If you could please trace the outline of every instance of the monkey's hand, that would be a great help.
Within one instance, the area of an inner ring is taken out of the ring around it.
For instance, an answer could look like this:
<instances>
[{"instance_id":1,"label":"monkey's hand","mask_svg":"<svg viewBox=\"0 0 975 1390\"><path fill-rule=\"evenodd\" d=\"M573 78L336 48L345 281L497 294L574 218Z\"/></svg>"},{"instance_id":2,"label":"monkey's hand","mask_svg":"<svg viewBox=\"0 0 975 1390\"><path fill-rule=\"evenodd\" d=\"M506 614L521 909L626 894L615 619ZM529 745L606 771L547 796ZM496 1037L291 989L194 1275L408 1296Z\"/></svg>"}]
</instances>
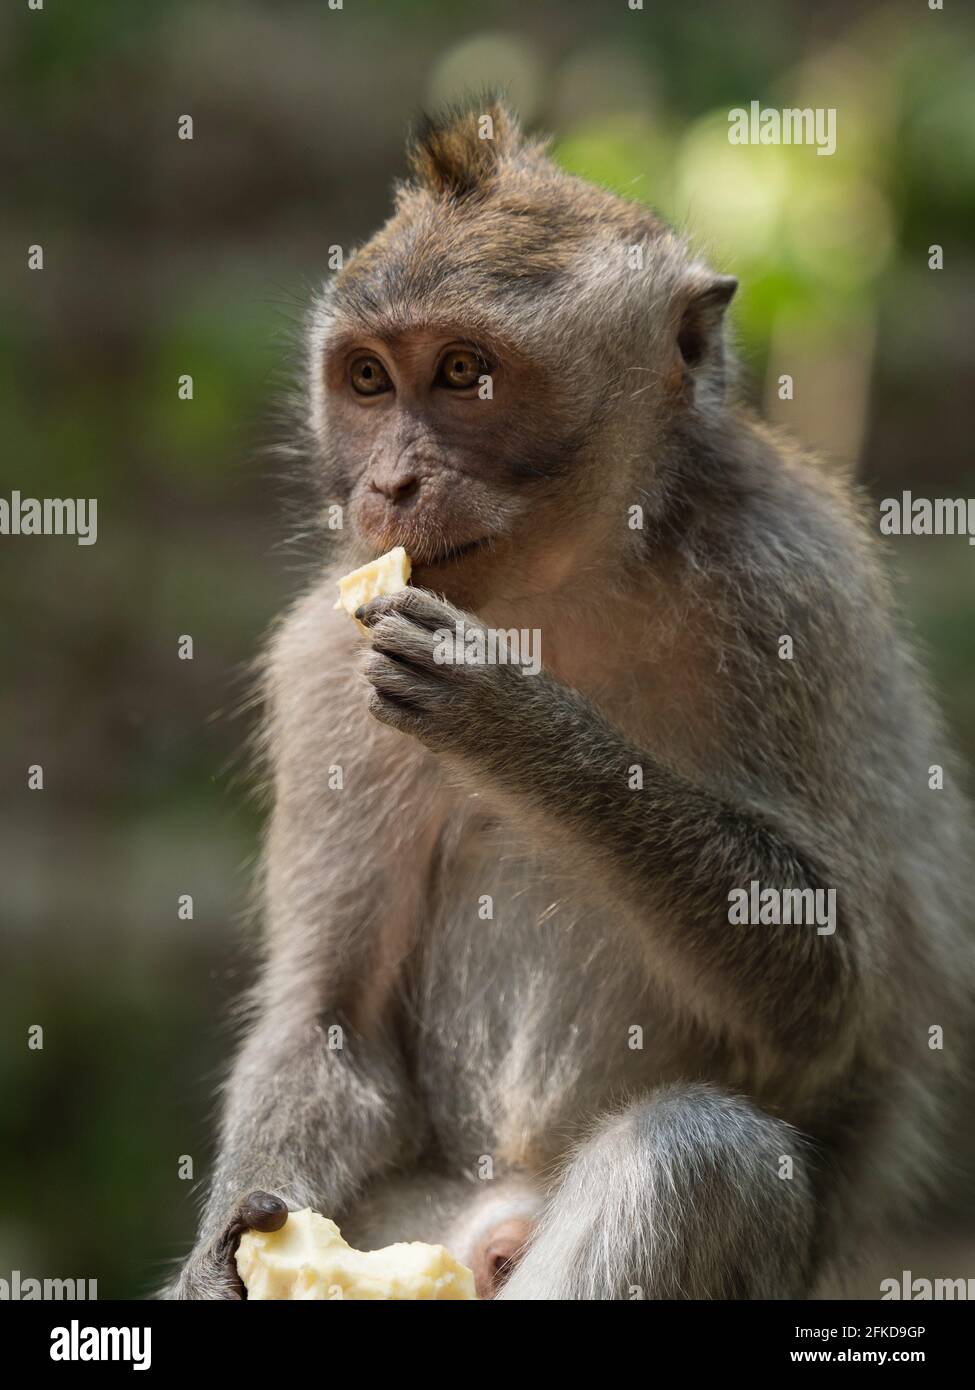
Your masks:
<instances>
[{"instance_id":1,"label":"monkey's hand","mask_svg":"<svg viewBox=\"0 0 975 1390\"><path fill-rule=\"evenodd\" d=\"M357 610L356 617L371 631L372 649L364 671L373 688L368 709L380 721L412 735L435 751L452 751L470 755L482 764L490 761L491 750L503 750L507 731L515 729L534 701L528 687L538 684L508 659L499 663L488 640L487 630L479 622L424 589L409 588L375 599Z\"/></svg>"},{"instance_id":2,"label":"monkey's hand","mask_svg":"<svg viewBox=\"0 0 975 1390\"><path fill-rule=\"evenodd\" d=\"M271 1232L281 1229L288 1217L288 1207L281 1198L266 1192L254 1191L240 1202L223 1228L217 1236L197 1246L174 1282L162 1294L162 1298L176 1300L241 1300L244 1296L244 1288L237 1272L235 1257L240 1237L249 1229Z\"/></svg>"}]
</instances>

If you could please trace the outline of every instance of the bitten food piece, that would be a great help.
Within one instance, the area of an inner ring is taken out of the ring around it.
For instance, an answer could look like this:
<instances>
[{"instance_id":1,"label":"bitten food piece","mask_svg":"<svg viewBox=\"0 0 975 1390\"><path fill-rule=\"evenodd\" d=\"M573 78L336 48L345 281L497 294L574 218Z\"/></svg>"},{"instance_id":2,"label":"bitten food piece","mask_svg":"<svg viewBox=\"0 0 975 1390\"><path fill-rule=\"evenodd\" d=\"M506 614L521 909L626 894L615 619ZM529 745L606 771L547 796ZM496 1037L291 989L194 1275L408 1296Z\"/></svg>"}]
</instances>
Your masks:
<instances>
[{"instance_id":1,"label":"bitten food piece","mask_svg":"<svg viewBox=\"0 0 975 1390\"><path fill-rule=\"evenodd\" d=\"M353 617L358 608L375 597L393 593L407 587L411 572L411 560L402 546L393 549L367 564L347 574L338 581L339 598L334 607L343 608ZM356 620L361 631L367 632L366 628Z\"/></svg>"},{"instance_id":2,"label":"bitten food piece","mask_svg":"<svg viewBox=\"0 0 975 1390\"><path fill-rule=\"evenodd\" d=\"M363 1252L352 1249L342 1237L336 1224L307 1208L290 1214L281 1230L269 1233L247 1231L240 1239L236 1257L237 1269L251 1300L475 1300L473 1273L454 1259L444 1247L416 1242L395 1244L376 1251Z\"/></svg>"}]
</instances>

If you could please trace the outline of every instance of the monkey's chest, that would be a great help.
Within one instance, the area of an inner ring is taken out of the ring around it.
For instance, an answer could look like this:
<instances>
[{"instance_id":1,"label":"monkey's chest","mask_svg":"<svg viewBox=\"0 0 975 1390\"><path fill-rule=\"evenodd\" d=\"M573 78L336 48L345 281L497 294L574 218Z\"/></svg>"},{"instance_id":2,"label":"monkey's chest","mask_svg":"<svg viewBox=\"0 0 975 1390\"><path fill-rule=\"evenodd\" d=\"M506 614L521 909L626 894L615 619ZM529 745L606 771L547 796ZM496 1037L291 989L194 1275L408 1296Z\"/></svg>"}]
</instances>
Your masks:
<instances>
[{"instance_id":1,"label":"monkey's chest","mask_svg":"<svg viewBox=\"0 0 975 1390\"><path fill-rule=\"evenodd\" d=\"M510 830L473 823L441 846L431 897L432 918L421 925L408 1009L415 1026L414 1055L417 1078L440 1147L463 1164L486 1155L503 1168L540 1168L553 1160L593 1116L657 1082L679 1074L682 1062L674 1043L675 1032L632 923L606 895Z\"/></svg>"}]
</instances>

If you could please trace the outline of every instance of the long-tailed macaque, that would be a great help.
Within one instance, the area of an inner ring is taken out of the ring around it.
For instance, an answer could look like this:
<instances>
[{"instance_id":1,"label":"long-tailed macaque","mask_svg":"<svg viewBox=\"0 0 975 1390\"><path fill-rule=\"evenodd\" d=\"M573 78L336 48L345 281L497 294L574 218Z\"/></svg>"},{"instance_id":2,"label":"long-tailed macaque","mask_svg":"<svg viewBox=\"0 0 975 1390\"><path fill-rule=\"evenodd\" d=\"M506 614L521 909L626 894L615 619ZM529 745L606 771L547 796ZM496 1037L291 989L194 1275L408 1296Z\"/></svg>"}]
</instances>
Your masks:
<instances>
[{"instance_id":1,"label":"long-tailed macaque","mask_svg":"<svg viewBox=\"0 0 975 1390\"><path fill-rule=\"evenodd\" d=\"M962 1029L972 1006L968 828L956 768L911 652L896 630L876 542L849 487L767 430L737 400L723 319L737 282L710 270L649 210L562 173L497 103L425 124L392 217L317 297L307 332L307 452L325 507L342 507L343 529L318 576L275 631L266 662L266 748L274 801L264 860L266 947L248 1028L227 1089L220 1150L197 1246L168 1293L183 1298L240 1298L232 1251L245 1225L279 1226L287 1206L309 1205L336 1220L353 1245L439 1240L474 1268L481 1296L522 1299L806 1297L936 1187L950 1154L950 1101L968 1076ZM398 544L413 558L412 586L361 609L368 636L334 606L337 576ZM486 657L488 635L517 631L540 643L541 672ZM444 660L444 632L462 634L466 660Z\"/></svg>"}]
</instances>

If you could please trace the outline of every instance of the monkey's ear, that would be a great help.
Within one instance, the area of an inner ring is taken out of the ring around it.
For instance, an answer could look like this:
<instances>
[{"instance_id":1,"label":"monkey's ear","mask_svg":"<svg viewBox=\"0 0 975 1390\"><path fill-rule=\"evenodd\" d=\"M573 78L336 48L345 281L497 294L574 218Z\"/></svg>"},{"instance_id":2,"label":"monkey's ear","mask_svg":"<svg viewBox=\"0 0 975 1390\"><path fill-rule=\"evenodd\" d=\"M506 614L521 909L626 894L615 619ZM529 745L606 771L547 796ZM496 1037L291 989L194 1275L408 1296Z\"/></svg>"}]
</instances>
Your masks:
<instances>
[{"instance_id":1,"label":"monkey's ear","mask_svg":"<svg viewBox=\"0 0 975 1390\"><path fill-rule=\"evenodd\" d=\"M724 359L723 324L725 312L738 286L738 280L734 277L714 274L697 270L683 300L678 327L677 346L685 366L693 371L709 365L720 367Z\"/></svg>"},{"instance_id":2,"label":"monkey's ear","mask_svg":"<svg viewBox=\"0 0 975 1390\"><path fill-rule=\"evenodd\" d=\"M463 198L485 191L496 177L500 161L522 148L521 133L515 118L497 96L490 96L481 103L446 109L435 116L423 115L407 150L410 167L417 184L440 197Z\"/></svg>"}]
</instances>

